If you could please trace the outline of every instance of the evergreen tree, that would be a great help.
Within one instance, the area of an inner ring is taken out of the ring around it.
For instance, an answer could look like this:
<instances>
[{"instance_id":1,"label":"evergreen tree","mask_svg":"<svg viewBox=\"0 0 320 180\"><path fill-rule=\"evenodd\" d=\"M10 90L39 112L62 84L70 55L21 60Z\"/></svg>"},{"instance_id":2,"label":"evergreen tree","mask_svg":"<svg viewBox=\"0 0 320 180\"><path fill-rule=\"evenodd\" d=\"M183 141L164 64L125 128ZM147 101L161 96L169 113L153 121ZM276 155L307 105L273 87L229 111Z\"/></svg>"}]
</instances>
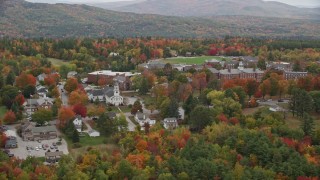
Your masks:
<instances>
[{"instance_id":1,"label":"evergreen tree","mask_svg":"<svg viewBox=\"0 0 320 180\"><path fill-rule=\"evenodd\" d=\"M4 86L4 78L2 74L0 74L0 88L1 90Z\"/></svg>"},{"instance_id":2,"label":"evergreen tree","mask_svg":"<svg viewBox=\"0 0 320 180\"><path fill-rule=\"evenodd\" d=\"M170 104L169 102L167 117L174 117L179 118L179 105L176 99L171 99Z\"/></svg>"},{"instance_id":3,"label":"evergreen tree","mask_svg":"<svg viewBox=\"0 0 320 180\"><path fill-rule=\"evenodd\" d=\"M15 77L16 77L13 71L9 71L11 72L7 75L6 80L6 84L9 85L13 85L15 81Z\"/></svg>"},{"instance_id":4,"label":"evergreen tree","mask_svg":"<svg viewBox=\"0 0 320 180\"><path fill-rule=\"evenodd\" d=\"M78 132L75 128L73 131L72 140L73 143L78 143L80 140Z\"/></svg>"},{"instance_id":5,"label":"evergreen tree","mask_svg":"<svg viewBox=\"0 0 320 180\"><path fill-rule=\"evenodd\" d=\"M192 94L188 97L188 99L184 102L183 107L184 111L185 109L185 114L188 116L191 112L197 105L198 104L198 100L195 98L194 98Z\"/></svg>"},{"instance_id":6,"label":"evergreen tree","mask_svg":"<svg viewBox=\"0 0 320 180\"><path fill-rule=\"evenodd\" d=\"M302 118L301 119L301 127L304 132L306 136L309 136L313 134L314 128L314 121L313 117L311 117L308 113L304 113Z\"/></svg>"},{"instance_id":7,"label":"evergreen tree","mask_svg":"<svg viewBox=\"0 0 320 180\"><path fill-rule=\"evenodd\" d=\"M309 113L313 108L313 102L312 97L304 90L295 88L292 92L292 95L291 100L289 104L290 109L292 112L294 117L296 114L298 117L303 118L304 114L305 113Z\"/></svg>"},{"instance_id":8,"label":"evergreen tree","mask_svg":"<svg viewBox=\"0 0 320 180\"><path fill-rule=\"evenodd\" d=\"M141 84L139 88L139 93L142 95L146 95L148 91L148 83L146 78L143 78Z\"/></svg>"}]
</instances>

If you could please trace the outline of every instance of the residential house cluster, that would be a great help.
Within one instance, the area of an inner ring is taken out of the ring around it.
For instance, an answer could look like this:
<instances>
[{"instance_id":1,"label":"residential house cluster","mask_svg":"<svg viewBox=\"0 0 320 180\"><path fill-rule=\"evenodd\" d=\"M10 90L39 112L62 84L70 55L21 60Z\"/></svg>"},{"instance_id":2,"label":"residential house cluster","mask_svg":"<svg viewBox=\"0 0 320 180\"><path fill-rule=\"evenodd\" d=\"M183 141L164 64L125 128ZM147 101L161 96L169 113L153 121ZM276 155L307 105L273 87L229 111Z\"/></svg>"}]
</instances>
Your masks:
<instances>
[{"instance_id":1,"label":"residential house cluster","mask_svg":"<svg viewBox=\"0 0 320 180\"><path fill-rule=\"evenodd\" d=\"M146 114L141 112L137 112L134 117L135 120L138 124L139 122L139 124L141 128L141 130L145 130L145 126L147 123L150 127L156 124L156 120L149 119L151 118Z\"/></svg>"},{"instance_id":2,"label":"residential house cluster","mask_svg":"<svg viewBox=\"0 0 320 180\"><path fill-rule=\"evenodd\" d=\"M44 96L45 97L40 97L37 99L27 99L24 104L24 108L26 115L30 116L31 115L35 112L39 110L40 109L51 109L54 103L54 99Z\"/></svg>"}]
</instances>

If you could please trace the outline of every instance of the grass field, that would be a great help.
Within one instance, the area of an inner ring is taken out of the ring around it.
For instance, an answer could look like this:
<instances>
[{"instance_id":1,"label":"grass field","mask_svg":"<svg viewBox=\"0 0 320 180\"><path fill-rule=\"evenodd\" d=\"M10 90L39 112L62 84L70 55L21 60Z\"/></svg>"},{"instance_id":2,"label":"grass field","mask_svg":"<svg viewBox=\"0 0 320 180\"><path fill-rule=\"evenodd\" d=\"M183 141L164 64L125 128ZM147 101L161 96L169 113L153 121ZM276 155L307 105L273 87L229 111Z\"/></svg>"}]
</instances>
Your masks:
<instances>
[{"instance_id":1,"label":"grass field","mask_svg":"<svg viewBox=\"0 0 320 180\"><path fill-rule=\"evenodd\" d=\"M4 106L0 106L0 118L3 118L5 114L7 111L6 107Z\"/></svg>"},{"instance_id":2,"label":"grass field","mask_svg":"<svg viewBox=\"0 0 320 180\"><path fill-rule=\"evenodd\" d=\"M181 63L182 64L202 64L206 61L204 60L209 60L213 59L222 60L223 58L216 56L203 56L199 57L181 57L165 59L163 61L166 63L177 64Z\"/></svg>"},{"instance_id":3,"label":"grass field","mask_svg":"<svg viewBox=\"0 0 320 180\"><path fill-rule=\"evenodd\" d=\"M48 60L53 64L51 65L59 67L63 65L68 65L71 63L58 59L52 58L48 58Z\"/></svg>"}]
</instances>

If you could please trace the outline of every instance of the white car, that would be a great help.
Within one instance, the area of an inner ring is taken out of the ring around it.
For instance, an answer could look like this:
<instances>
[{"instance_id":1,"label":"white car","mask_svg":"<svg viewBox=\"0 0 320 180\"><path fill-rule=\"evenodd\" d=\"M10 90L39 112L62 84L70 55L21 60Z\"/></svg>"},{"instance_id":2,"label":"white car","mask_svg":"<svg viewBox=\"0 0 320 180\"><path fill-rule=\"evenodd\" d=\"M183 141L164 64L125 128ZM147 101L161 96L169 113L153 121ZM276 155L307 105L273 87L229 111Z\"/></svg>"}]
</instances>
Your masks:
<instances>
[{"instance_id":1,"label":"white car","mask_svg":"<svg viewBox=\"0 0 320 180\"><path fill-rule=\"evenodd\" d=\"M34 149L37 151L39 151L39 148L37 147Z\"/></svg>"}]
</instances>

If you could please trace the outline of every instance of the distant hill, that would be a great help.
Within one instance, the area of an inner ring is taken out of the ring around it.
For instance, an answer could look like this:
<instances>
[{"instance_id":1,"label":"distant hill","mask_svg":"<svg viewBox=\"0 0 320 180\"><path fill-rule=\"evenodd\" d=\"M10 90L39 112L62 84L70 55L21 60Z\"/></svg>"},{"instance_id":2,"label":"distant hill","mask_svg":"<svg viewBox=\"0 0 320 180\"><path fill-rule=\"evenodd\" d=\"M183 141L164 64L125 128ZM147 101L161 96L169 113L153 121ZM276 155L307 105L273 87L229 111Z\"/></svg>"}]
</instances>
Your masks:
<instances>
[{"instance_id":1,"label":"distant hill","mask_svg":"<svg viewBox=\"0 0 320 180\"><path fill-rule=\"evenodd\" d=\"M293 18L311 18L315 19L320 17L320 12L315 9L309 8L300 8L282 3L272 1L254 0L146 0L141 2L133 4L126 5L114 8L110 7L103 7L105 8L119 11L128 12L140 13L145 14L155 14L175 16L192 16L199 17L223 15L242 15L249 16L270 17Z\"/></svg>"},{"instance_id":2,"label":"distant hill","mask_svg":"<svg viewBox=\"0 0 320 180\"><path fill-rule=\"evenodd\" d=\"M274 18L266 18L243 16L225 16L201 18L193 17L176 17L156 15L146 15L118 12L97 8L85 5L49 4L30 3L22 0L13 0L3 1L0 1L0 37L8 36L11 37L25 37L30 38L41 37L54 38L77 37L105 37L110 36L117 37L156 36L180 38L223 37L226 35L237 36L288 38L320 38L320 24L319 20L301 20Z\"/></svg>"}]
</instances>

